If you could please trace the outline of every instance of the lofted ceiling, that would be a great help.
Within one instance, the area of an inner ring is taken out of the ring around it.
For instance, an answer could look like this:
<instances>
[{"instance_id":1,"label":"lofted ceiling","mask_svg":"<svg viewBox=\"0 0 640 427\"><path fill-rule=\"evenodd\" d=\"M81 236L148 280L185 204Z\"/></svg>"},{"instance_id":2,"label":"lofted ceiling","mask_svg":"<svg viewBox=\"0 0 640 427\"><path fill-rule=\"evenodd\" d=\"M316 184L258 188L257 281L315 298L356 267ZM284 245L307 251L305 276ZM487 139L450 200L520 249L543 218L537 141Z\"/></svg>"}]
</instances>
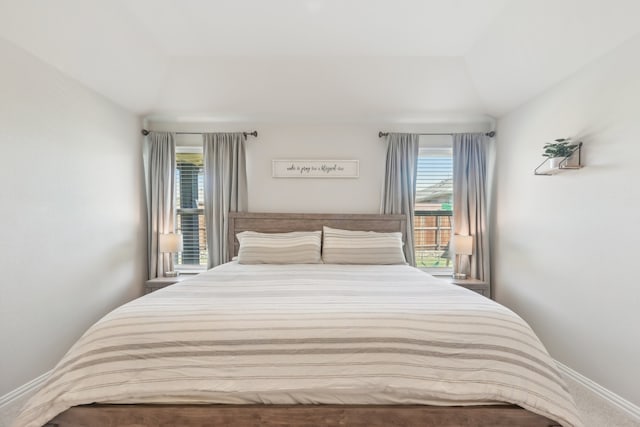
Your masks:
<instances>
[{"instance_id":1,"label":"lofted ceiling","mask_svg":"<svg viewBox=\"0 0 640 427\"><path fill-rule=\"evenodd\" d=\"M391 122L437 120L455 120L466 117L501 116L639 33L640 0L179 0L0 0L0 35L128 110L150 118L226 121L313 120L371 120Z\"/></svg>"}]
</instances>

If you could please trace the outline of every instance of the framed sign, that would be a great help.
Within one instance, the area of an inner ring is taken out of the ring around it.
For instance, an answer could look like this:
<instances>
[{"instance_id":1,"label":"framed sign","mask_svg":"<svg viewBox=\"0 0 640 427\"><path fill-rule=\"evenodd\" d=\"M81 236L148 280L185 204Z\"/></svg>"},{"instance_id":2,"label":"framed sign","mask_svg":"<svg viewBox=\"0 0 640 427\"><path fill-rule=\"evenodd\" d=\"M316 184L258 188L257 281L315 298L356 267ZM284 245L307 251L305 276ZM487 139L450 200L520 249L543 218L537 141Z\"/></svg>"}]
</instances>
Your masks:
<instances>
[{"instance_id":1,"label":"framed sign","mask_svg":"<svg viewBox=\"0 0 640 427\"><path fill-rule=\"evenodd\" d=\"M272 176L278 178L359 178L359 160L299 160L283 159L281 160L272 160Z\"/></svg>"}]
</instances>

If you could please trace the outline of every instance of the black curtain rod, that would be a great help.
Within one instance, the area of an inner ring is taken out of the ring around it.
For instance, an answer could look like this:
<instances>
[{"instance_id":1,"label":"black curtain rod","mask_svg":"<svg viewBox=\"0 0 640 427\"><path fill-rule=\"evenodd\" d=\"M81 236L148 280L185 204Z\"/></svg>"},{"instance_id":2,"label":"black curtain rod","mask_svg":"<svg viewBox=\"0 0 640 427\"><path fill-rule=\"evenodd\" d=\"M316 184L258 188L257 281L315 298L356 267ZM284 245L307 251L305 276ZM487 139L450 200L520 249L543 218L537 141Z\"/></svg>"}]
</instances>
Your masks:
<instances>
[{"instance_id":1,"label":"black curtain rod","mask_svg":"<svg viewBox=\"0 0 640 427\"><path fill-rule=\"evenodd\" d=\"M257 131L254 131L250 132L241 132L243 133L245 137L250 136L258 137L258 133ZM174 132L172 133L179 134L186 134L201 135L205 132ZM142 135L147 136L150 132L150 131L146 129L142 129L141 131Z\"/></svg>"},{"instance_id":2,"label":"black curtain rod","mask_svg":"<svg viewBox=\"0 0 640 427\"><path fill-rule=\"evenodd\" d=\"M418 133L418 135L433 136L451 136L455 134L453 133ZM380 131L378 136L381 138L389 135L389 132L386 132ZM495 131L491 131L484 134L489 137L494 137L496 133Z\"/></svg>"}]
</instances>

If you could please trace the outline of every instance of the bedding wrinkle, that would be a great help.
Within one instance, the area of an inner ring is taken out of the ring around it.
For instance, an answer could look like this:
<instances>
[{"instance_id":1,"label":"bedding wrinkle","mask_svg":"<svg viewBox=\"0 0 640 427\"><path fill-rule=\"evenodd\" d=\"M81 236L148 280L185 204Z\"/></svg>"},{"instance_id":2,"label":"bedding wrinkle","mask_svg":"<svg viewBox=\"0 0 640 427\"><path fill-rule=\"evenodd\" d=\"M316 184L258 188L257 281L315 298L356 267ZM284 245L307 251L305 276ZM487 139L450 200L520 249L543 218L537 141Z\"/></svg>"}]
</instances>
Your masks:
<instances>
[{"instance_id":1,"label":"bedding wrinkle","mask_svg":"<svg viewBox=\"0 0 640 427\"><path fill-rule=\"evenodd\" d=\"M85 333L57 365L44 387L27 404L14 426L40 426L72 406L96 402L113 403L324 404L367 404L478 405L510 403L555 420L567 427L581 427L574 404L551 357L526 322L506 308L482 296L450 284L405 265L285 264L241 264L233 261L124 305L104 317Z\"/></svg>"}]
</instances>

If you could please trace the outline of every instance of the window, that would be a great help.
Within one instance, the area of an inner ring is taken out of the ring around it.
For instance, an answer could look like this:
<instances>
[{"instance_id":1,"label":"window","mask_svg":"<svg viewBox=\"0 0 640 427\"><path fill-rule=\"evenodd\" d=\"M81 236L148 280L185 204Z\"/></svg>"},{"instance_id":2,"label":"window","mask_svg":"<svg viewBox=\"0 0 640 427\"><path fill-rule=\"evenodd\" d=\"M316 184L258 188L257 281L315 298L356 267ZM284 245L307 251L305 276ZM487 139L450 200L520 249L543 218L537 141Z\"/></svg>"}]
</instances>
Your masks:
<instances>
[{"instance_id":1,"label":"window","mask_svg":"<svg viewBox=\"0 0 640 427\"><path fill-rule=\"evenodd\" d=\"M204 173L202 148L196 147L177 147L176 154L175 188L176 194L176 230L183 235L183 251L176 254L175 264L177 270L206 269L208 258L204 210Z\"/></svg>"},{"instance_id":2,"label":"window","mask_svg":"<svg viewBox=\"0 0 640 427\"><path fill-rule=\"evenodd\" d=\"M431 274L446 274L451 272L452 268L449 250L449 243L452 230L453 186L453 174L452 145L450 137L442 138L430 137L421 139L418 163L414 225L416 266L427 269Z\"/></svg>"}]
</instances>

